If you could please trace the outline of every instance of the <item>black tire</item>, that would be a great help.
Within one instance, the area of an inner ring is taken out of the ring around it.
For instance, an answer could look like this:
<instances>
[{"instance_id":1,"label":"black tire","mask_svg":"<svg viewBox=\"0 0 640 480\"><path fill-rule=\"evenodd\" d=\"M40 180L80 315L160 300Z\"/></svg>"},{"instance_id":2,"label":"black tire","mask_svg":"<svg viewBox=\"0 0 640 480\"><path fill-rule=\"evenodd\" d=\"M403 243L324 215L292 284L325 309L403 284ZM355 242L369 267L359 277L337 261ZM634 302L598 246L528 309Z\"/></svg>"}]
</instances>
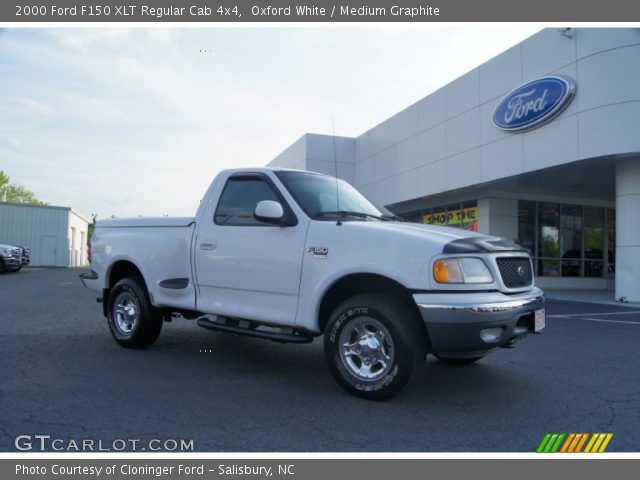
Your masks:
<instances>
[{"instance_id":1,"label":"black tire","mask_svg":"<svg viewBox=\"0 0 640 480\"><path fill-rule=\"evenodd\" d=\"M6 272L6 268L5 267L4 262L0 257L0 274L2 274Z\"/></svg>"},{"instance_id":2,"label":"black tire","mask_svg":"<svg viewBox=\"0 0 640 480\"><path fill-rule=\"evenodd\" d=\"M443 363L453 365L466 365L474 363L480 360L486 356L484 355L473 357L441 357L437 354L434 354L435 357Z\"/></svg>"},{"instance_id":3,"label":"black tire","mask_svg":"<svg viewBox=\"0 0 640 480\"><path fill-rule=\"evenodd\" d=\"M118 344L126 348L139 349L144 348L154 343L161 331L163 320L162 313L151 304L143 281L139 278L124 278L115 284L109 293L108 308L108 322L111 333ZM129 324L130 330L124 327Z\"/></svg>"},{"instance_id":4,"label":"black tire","mask_svg":"<svg viewBox=\"0 0 640 480\"><path fill-rule=\"evenodd\" d=\"M427 341L426 331L420 320L411 308L395 298L384 294L361 294L347 300L337 307L329 319L324 338L325 357L332 374L340 386L353 395L371 400L383 400L391 398L400 392L410 380L417 366L425 364ZM365 333L382 340L374 340L375 350L371 349L372 343L355 342L355 338L364 338L358 331L363 331L363 326ZM365 350L364 355L360 356L362 352L350 354L341 348L351 342L355 349ZM355 371L359 365L359 371L366 367L365 374L373 375L373 378L365 378ZM378 355L384 355L384 359L376 360Z\"/></svg>"}]
</instances>

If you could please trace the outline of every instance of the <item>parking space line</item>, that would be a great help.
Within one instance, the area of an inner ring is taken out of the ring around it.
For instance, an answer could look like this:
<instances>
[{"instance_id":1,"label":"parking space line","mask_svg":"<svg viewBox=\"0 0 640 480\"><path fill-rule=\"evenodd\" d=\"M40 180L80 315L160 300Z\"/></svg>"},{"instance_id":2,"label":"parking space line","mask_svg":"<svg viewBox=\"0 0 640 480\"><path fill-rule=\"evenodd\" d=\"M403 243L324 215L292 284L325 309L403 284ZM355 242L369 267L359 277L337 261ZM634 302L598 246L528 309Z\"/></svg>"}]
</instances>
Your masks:
<instances>
[{"instance_id":1,"label":"parking space line","mask_svg":"<svg viewBox=\"0 0 640 480\"><path fill-rule=\"evenodd\" d=\"M596 322L609 323L625 324L629 324L640 325L640 322L618 320L600 319L583 317L580 319L584 320Z\"/></svg>"},{"instance_id":2,"label":"parking space line","mask_svg":"<svg viewBox=\"0 0 640 480\"><path fill-rule=\"evenodd\" d=\"M602 315L606 316L613 315L620 315L639 314L640 310L630 310L632 311L618 312L604 312L600 313L596 312L582 313L560 314L552 315L547 315L547 318L554 318L575 317L580 317L592 315L598 315L598 316Z\"/></svg>"}]
</instances>

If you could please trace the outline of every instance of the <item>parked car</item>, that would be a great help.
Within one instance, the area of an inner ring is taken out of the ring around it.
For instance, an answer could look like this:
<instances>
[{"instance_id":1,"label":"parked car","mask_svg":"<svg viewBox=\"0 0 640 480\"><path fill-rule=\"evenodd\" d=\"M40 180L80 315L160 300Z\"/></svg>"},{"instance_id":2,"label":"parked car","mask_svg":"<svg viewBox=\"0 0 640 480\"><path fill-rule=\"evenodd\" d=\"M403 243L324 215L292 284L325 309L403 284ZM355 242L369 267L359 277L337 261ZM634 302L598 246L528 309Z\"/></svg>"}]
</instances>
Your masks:
<instances>
[{"instance_id":1,"label":"parked car","mask_svg":"<svg viewBox=\"0 0 640 480\"><path fill-rule=\"evenodd\" d=\"M98 221L91 242L91 272L80 275L85 286L97 292L114 339L125 348L145 348L158 338L163 322L178 316L195 319L206 329L284 342L304 343L324 334L325 355L331 372L340 385L354 395L374 399L390 398L402 389L429 352L445 362L471 363L498 347L512 345L527 334L543 330L545 321L543 292L534 286L532 263L528 251L509 240L457 229L404 222L376 207L348 183L328 176L304 171L260 168L221 171L206 192L195 217L115 219Z\"/></svg>"},{"instance_id":2,"label":"parked car","mask_svg":"<svg viewBox=\"0 0 640 480\"><path fill-rule=\"evenodd\" d=\"M23 265L22 261L23 257L23 249L17 246L5 244L0 244L0 273L9 272L16 272L20 270Z\"/></svg>"},{"instance_id":3,"label":"parked car","mask_svg":"<svg viewBox=\"0 0 640 480\"><path fill-rule=\"evenodd\" d=\"M23 246L19 246L20 249L21 247L21 266L24 267L29 265L30 263L30 248L25 247Z\"/></svg>"}]
</instances>

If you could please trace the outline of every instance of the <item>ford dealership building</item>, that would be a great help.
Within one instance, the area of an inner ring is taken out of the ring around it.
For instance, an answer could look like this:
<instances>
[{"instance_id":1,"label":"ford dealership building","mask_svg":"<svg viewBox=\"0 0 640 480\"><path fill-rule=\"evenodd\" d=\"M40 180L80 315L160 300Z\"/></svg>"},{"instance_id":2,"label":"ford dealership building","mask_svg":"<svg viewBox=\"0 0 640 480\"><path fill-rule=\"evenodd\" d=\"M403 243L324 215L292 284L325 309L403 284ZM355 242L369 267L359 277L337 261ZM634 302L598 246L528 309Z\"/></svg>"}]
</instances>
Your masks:
<instances>
[{"instance_id":1,"label":"ford dealership building","mask_svg":"<svg viewBox=\"0 0 640 480\"><path fill-rule=\"evenodd\" d=\"M545 29L354 138L326 136L307 133L276 157L269 165L312 170L333 175L335 157L339 176L353 184L373 201L412 221L465 228L516 239L533 253L538 285L555 288L615 289L615 299L640 302L640 168L640 29L607 29L593 28L561 30Z\"/></svg>"}]
</instances>

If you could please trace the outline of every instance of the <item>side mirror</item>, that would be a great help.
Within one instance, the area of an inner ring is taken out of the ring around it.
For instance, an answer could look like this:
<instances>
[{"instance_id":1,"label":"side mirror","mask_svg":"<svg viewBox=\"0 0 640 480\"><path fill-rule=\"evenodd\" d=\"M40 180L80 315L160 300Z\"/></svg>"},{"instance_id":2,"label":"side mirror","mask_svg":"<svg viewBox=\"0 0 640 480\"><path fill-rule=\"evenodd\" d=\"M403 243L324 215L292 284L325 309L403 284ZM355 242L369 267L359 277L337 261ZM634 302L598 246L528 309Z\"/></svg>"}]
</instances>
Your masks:
<instances>
[{"instance_id":1,"label":"side mirror","mask_svg":"<svg viewBox=\"0 0 640 480\"><path fill-rule=\"evenodd\" d=\"M253 215L256 220L271 224L284 226L288 224L282 205L278 202L270 200L262 200L256 206Z\"/></svg>"}]
</instances>

